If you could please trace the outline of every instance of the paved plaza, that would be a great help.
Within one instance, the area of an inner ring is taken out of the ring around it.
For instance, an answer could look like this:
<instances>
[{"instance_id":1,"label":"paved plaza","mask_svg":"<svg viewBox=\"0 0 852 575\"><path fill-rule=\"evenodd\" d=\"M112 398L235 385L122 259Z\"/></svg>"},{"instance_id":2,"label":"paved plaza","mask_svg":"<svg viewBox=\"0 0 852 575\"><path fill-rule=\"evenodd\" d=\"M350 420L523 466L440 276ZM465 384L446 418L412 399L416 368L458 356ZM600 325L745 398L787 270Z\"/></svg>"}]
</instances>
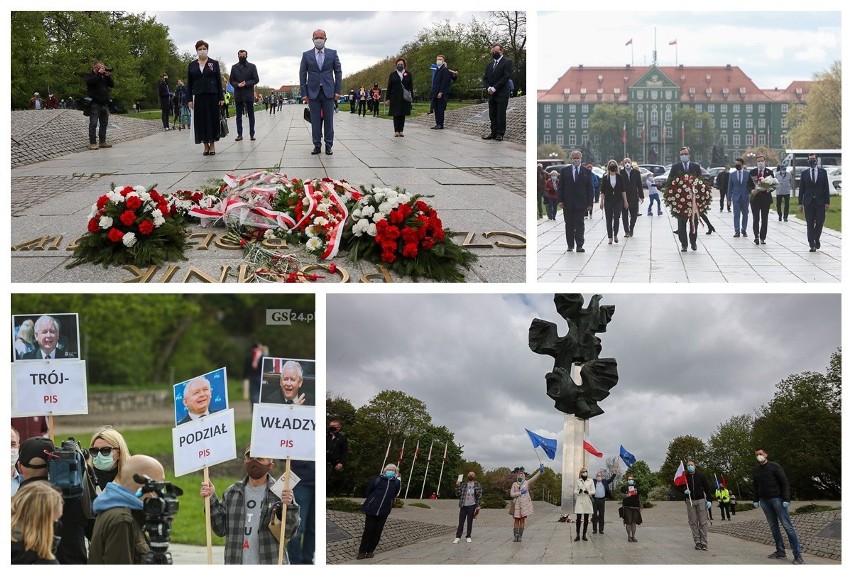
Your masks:
<instances>
[{"instance_id":1,"label":"paved plaza","mask_svg":"<svg viewBox=\"0 0 852 575\"><path fill-rule=\"evenodd\" d=\"M637 543L628 543L623 525L618 518L617 503L607 503L605 535L593 535L590 527L588 533L589 541L574 541L575 523L560 523L561 508L538 501L534 502L535 513L528 518L522 543L512 542L512 520L506 510L482 509L474 524L471 543L452 544L458 515L458 501L453 500L423 500L429 509L411 507L412 499L402 509L394 509L389 517L373 559L355 560L364 522L363 514L328 511L327 546L327 563L400 565L407 564L543 564L577 564L600 565L636 564L781 565L781 561L767 559L767 555L775 550L764 514L758 510L737 513L730 522L719 521L718 509L714 509L714 518L708 534L708 551L695 551L683 502L654 502L654 507L643 510L643 524L636 530ZM792 516L793 522L803 546L805 560L807 564L839 565L841 548L839 532L840 511ZM788 549L787 565L793 560L792 552ZM793 509L805 503L795 502Z\"/></svg>"},{"instance_id":2,"label":"paved plaza","mask_svg":"<svg viewBox=\"0 0 852 575\"><path fill-rule=\"evenodd\" d=\"M467 282L522 282L526 279L524 98L516 98L509 124L513 135L503 142L483 141L478 134L488 132L487 103L448 114L445 130L430 130L431 115L407 122L404 138L394 138L390 118L358 117L343 106L335 117L334 155L311 155L310 125L302 118L303 105L290 105L274 115L257 111L256 142L248 139L247 118L243 141L235 142L235 118L229 119L230 135L217 143L215 157L204 157L187 130L163 132L158 121L147 121L129 116L112 115L107 138L115 147L93 151L87 150L87 119L78 110L12 111L11 230L11 277L13 282L233 282L246 280L241 250L224 242L225 228L190 226L188 261L141 269L130 266L107 268L89 264L66 270L75 240L84 234L89 211L96 198L114 185L155 185L160 192L199 189L213 178L271 168L298 178L340 178L356 185L400 187L411 193L427 195L456 242L468 245L479 258L465 274ZM349 275L349 281L394 282L409 281L368 262L350 262L342 250L334 262ZM316 261L298 246L290 250L305 264ZM339 281L338 275L324 280Z\"/></svg>"},{"instance_id":3,"label":"paved plaza","mask_svg":"<svg viewBox=\"0 0 852 575\"><path fill-rule=\"evenodd\" d=\"M538 220L537 281L560 283L598 282L603 283L661 283L836 283L841 281L841 234L825 227L821 239L821 250L810 253L804 223L791 215L788 222L779 222L774 209L770 212L767 237L765 245L754 245L750 213L746 237L734 238L732 213L718 212L718 195L708 216L716 232L706 236L707 227L699 227L697 251L682 252L678 237L673 233L677 228L677 223L664 208L662 216L647 216L647 202L640 205L640 215L635 226L635 237L625 238L619 229L619 244L609 244L602 210L596 205L591 219L585 219L585 253L566 252L565 227L561 210L554 221L543 218ZM797 198L792 198L790 210L795 210Z\"/></svg>"}]
</instances>

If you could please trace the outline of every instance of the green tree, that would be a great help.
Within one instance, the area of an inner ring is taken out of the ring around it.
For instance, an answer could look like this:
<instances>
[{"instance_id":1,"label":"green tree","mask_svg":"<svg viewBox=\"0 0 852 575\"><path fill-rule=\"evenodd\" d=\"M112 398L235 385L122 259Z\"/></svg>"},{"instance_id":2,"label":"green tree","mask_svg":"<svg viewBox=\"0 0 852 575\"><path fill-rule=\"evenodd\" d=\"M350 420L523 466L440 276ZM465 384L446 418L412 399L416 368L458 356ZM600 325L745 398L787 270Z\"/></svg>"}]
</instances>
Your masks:
<instances>
[{"instance_id":1,"label":"green tree","mask_svg":"<svg viewBox=\"0 0 852 575\"><path fill-rule=\"evenodd\" d=\"M686 465L687 460L693 460L699 468L706 468L705 461L705 456L706 448L702 440L696 437L689 435L683 435L673 439L669 444L665 459L658 473L659 481L665 485L672 486L674 477L681 461Z\"/></svg>"},{"instance_id":2,"label":"green tree","mask_svg":"<svg viewBox=\"0 0 852 575\"><path fill-rule=\"evenodd\" d=\"M723 475L729 490L740 498L749 496L753 470L755 465L753 431L754 417L750 415L736 415L718 426L716 430L710 437L707 444L706 460L708 480L711 480L713 472L718 475L719 481Z\"/></svg>"},{"instance_id":3,"label":"green tree","mask_svg":"<svg viewBox=\"0 0 852 575\"><path fill-rule=\"evenodd\" d=\"M523 94L527 92L526 77L526 11L494 11L489 14L490 29L492 33L489 44L499 43L503 49L504 53L513 63L513 81L516 90L522 90Z\"/></svg>"},{"instance_id":4,"label":"green tree","mask_svg":"<svg viewBox=\"0 0 852 575\"><path fill-rule=\"evenodd\" d=\"M720 137L713 146L711 153L711 162L712 166L723 166L729 163L730 160L726 151L726 147L724 142Z\"/></svg>"},{"instance_id":5,"label":"green tree","mask_svg":"<svg viewBox=\"0 0 852 575\"><path fill-rule=\"evenodd\" d=\"M634 122L632 109L627 106L612 104L601 104L595 106L589 117L589 132L595 135L595 142L594 151L596 156L603 164L610 159L622 160L624 156L624 147L622 143L622 132L625 125L628 134L632 133ZM592 161L585 153L583 157L585 162Z\"/></svg>"},{"instance_id":6,"label":"green tree","mask_svg":"<svg viewBox=\"0 0 852 575\"><path fill-rule=\"evenodd\" d=\"M628 474L632 474L634 478L635 484L646 499L651 490L661 483L660 479L650 469L647 463L643 460L637 460L619 479L617 487L614 483L612 487L614 492L619 492L621 486L626 485L626 478Z\"/></svg>"},{"instance_id":7,"label":"green tree","mask_svg":"<svg viewBox=\"0 0 852 575\"><path fill-rule=\"evenodd\" d=\"M682 107L674 113L674 127L683 127L685 145L689 147L691 152L691 160L706 166L712 158L712 149L716 138L712 115L707 112L697 112L691 107ZM680 143L679 139L672 147L667 146L667 150L674 150L673 154L676 156Z\"/></svg>"},{"instance_id":8,"label":"green tree","mask_svg":"<svg viewBox=\"0 0 852 575\"><path fill-rule=\"evenodd\" d=\"M793 494L802 499L816 498L839 499L841 494L841 379L840 375L841 353L839 349L833 355L826 374L807 372L788 376L776 386L776 393L771 401L760 409L754 424L754 449L763 448L771 459L780 463L788 476Z\"/></svg>"},{"instance_id":9,"label":"green tree","mask_svg":"<svg viewBox=\"0 0 852 575\"><path fill-rule=\"evenodd\" d=\"M793 128L788 133L792 148L829 149L840 149L842 145L841 115L842 105L842 85L841 81L842 69L840 61L833 62L828 70L815 75L803 107L791 106L788 116L788 125Z\"/></svg>"},{"instance_id":10,"label":"green tree","mask_svg":"<svg viewBox=\"0 0 852 575\"><path fill-rule=\"evenodd\" d=\"M354 425L356 421L356 409L349 400L339 395L333 396L329 393L326 394L326 420L328 424L335 419L340 422L342 426L342 432L347 435L350 427Z\"/></svg>"}]
</instances>

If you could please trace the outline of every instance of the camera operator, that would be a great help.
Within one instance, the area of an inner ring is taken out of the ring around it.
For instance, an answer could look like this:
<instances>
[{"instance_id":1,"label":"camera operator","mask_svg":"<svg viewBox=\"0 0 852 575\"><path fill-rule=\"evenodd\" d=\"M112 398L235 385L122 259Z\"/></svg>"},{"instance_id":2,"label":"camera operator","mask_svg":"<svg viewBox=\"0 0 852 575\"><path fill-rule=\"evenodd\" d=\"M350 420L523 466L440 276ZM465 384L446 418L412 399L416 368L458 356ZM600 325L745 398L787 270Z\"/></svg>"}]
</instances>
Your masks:
<instances>
[{"instance_id":1,"label":"camera operator","mask_svg":"<svg viewBox=\"0 0 852 575\"><path fill-rule=\"evenodd\" d=\"M87 85L88 96L91 100L91 112L89 118L89 138L90 142L89 149L94 150L112 147L112 145L106 142L106 132L109 119L109 113L110 91L114 85L110 69L105 67L101 61L96 61L92 67L92 71L85 75L85 81ZM96 142L96 128L98 140Z\"/></svg>"},{"instance_id":2,"label":"camera operator","mask_svg":"<svg viewBox=\"0 0 852 575\"><path fill-rule=\"evenodd\" d=\"M89 564L144 564L150 548L143 530L144 518L143 508L145 499L156 496L156 493L142 493L142 487L146 484L137 482L134 476L146 476L155 481L163 481L165 477L163 466L154 458L144 455L135 455L128 458L115 481L108 483L106 489L98 496L93 505L97 517L89 550Z\"/></svg>"},{"instance_id":3,"label":"camera operator","mask_svg":"<svg viewBox=\"0 0 852 575\"><path fill-rule=\"evenodd\" d=\"M213 483L201 482L200 497L210 497L212 530L218 535L226 537L226 542L224 564L255 564L276 565L278 557L278 542L270 529L272 513L281 519L281 501L270 489L276 480L268 474L274 465L274 460L267 458L252 457L248 446L244 452L244 465L247 475L243 480L235 483L226 490L221 501L216 497ZM298 531L300 521L299 506L294 503L292 490L283 490L283 500L287 507L285 538L292 539ZM283 564L290 564L285 551Z\"/></svg>"}]
</instances>

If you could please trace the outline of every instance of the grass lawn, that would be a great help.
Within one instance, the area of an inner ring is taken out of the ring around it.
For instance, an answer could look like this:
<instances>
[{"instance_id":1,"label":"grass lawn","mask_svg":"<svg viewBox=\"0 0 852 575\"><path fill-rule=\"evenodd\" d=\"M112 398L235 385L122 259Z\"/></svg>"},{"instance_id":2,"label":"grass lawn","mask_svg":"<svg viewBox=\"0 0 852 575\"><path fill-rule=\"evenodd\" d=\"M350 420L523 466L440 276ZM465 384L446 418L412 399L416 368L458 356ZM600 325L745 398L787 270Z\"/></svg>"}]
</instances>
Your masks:
<instances>
[{"instance_id":1,"label":"grass lawn","mask_svg":"<svg viewBox=\"0 0 852 575\"><path fill-rule=\"evenodd\" d=\"M829 210L826 215L824 227L841 232L841 220L842 196L839 195L835 196L831 196ZM791 198L790 207L791 212L795 214L795 217L804 222L805 218L804 212L799 212L797 206L797 198ZM775 211L775 205L774 203L770 215L770 219L778 214Z\"/></svg>"}]
</instances>

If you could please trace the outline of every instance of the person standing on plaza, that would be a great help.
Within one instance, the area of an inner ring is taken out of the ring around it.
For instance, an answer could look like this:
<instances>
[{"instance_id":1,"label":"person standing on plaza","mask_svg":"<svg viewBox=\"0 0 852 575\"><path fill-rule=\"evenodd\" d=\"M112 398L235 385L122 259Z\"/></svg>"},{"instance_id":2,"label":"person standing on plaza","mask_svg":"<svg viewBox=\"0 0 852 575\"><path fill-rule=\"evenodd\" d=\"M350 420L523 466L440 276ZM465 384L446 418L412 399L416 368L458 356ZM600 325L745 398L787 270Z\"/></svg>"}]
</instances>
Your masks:
<instances>
[{"instance_id":1,"label":"person standing on plaza","mask_svg":"<svg viewBox=\"0 0 852 575\"><path fill-rule=\"evenodd\" d=\"M762 190L756 184L765 178L773 177L772 171L766 168L765 156L761 155L756 156L757 166L749 172L748 187L750 194L750 202L752 213L754 240L755 245L764 244L767 233L769 211L772 203L771 190Z\"/></svg>"},{"instance_id":2,"label":"person standing on plaza","mask_svg":"<svg viewBox=\"0 0 852 575\"><path fill-rule=\"evenodd\" d=\"M706 479L702 473L697 472L695 462L691 460L687 461L685 482L678 486L684 496L684 500L687 506L688 518L696 550L707 550L707 532L709 523L707 511L712 505L711 492ZM683 469L681 461L681 470Z\"/></svg>"},{"instance_id":3,"label":"person standing on plaza","mask_svg":"<svg viewBox=\"0 0 852 575\"><path fill-rule=\"evenodd\" d=\"M646 179L649 203L647 215L652 217L653 213L653 205L656 200L657 206L657 215L660 217L663 213L661 209L661 202L659 192L654 181L653 174L649 174Z\"/></svg>"},{"instance_id":4,"label":"person standing on plaza","mask_svg":"<svg viewBox=\"0 0 852 575\"><path fill-rule=\"evenodd\" d=\"M792 175L788 172L786 163L782 162L777 168L775 176L778 182L778 186L775 191L776 195L776 209L779 221L788 221L790 199L792 191Z\"/></svg>"},{"instance_id":5,"label":"person standing on plaza","mask_svg":"<svg viewBox=\"0 0 852 575\"><path fill-rule=\"evenodd\" d=\"M587 534L589 517L593 512L592 495L595 491L594 483L588 477L588 472L584 467L579 472L579 477L575 483L574 493L575 497L575 501L574 512L576 516L576 534L574 541L580 541L580 526L582 517L583 528L582 541L588 541Z\"/></svg>"},{"instance_id":6,"label":"person standing on plaza","mask_svg":"<svg viewBox=\"0 0 852 575\"><path fill-rule=\"evenodd\" d=\"M747 237L746 227L748 222L748 202L749 196L748 185L749 177L744 168L744 160L741 158L736 158L735 163L735 172L730 175L728 183L728 201L733 204L733 217L735 233L733 237Z\"/></svg>"},{"instance_id":7,"label":"person standing on plaza","mask_svg":"<svg viewBox=\"0 0 852 575\"><path fill-rule=\"evenodd\" d=\"M669 175L664 187L668 188L673 180L679 176L690 175L701 179L701 168L700 164L690 161L690 148L685 146L679 150L679 157L680 161L673 164L670 170ZM681 216L677 217L678 225L677 232L678 238L681 244L681 252L687 251L687 242L689 241L693 251L697 250L697 223L689 222L687 217ZM686 231L689 224L689 232Z\"/></svg>"},{"instance_id":8,"label":"person standing on plaza","mask_svg":"<svg viewBox=\"0 0 852 575\"><path fill-rule=\"evenodd\" d=\"M719 209L720 213L724 211L725 207L725 201L728 191L728 186L730 175L730 165L726 164L723 171L719 172L716 176L715 184L718 191L720 200ZM729 195L727 198L727 211L731 212L731 201Z\"/></svg>"},{"instance_id":9,"label":"person standing on plaza","mask_svg":"<svg viewBox=\"0 0 852 575\"><path fill-rule=\"evenodd\" d=\"M593 509L592 520L593 534L604 534L605 509L606 499L614 499L610 486L616 476L613 472L609 479L603 479L603 473L598 471L593 481L594 485L594 491L592 494L592 503Z\"/></svg>"},{"instance_id":10,"label":"person standing on plaza","mask_svg":"<svg viewBox=\"0 0 852 575\"><path fill-rule=\"evenodd\" d=\"M436 58L436 64L437 68L434 70L431 87L430 96L432 103L432 107L434 111L436 124L430 129L444 129L445 109L446 111L448 94L450 87L450 74L445 64L444 56L439 54Z\"/></svg>"},{"instance_id":11,"label":"person standing on plaza","mask_svg":"<svg viewBox=\"0 0 852 575\"><path fill-rule=\"evenodd\" d=\"M807 237L811 253L821 249L820 239L826 214L830 206L830 195L827 171L819 166L816 155L812 153L808 157L809 168L802 172L800 181L798 206L799 212L804 211L806 221Z\"/></svg>"},{"instance_id":12,"label":"person standing on plaza","mask_svg":"<svg viewBox=\"0 0 852 575\"><path fill-rule=\"evenodd\" d=\"M373 105L373 117L379 117L381 96L381 90L378 85L378 83L374 83L374 85L371 91L371 97Z\"/></svg>"},{"instance_id":13,"label":"person standing on plaza","mask_svg":"<svg viewBox=\"0 0 852 575\"><path fill-rule=\"evenodd\" d=\"M607 164L607 170L600 184L601 195L600 200L600 208L604 211L609 244L618 243L619 220L623 209L627 209L628 203L626 195L624 179L615 160L611 159Z\"/></svg>"},{"instance_id":14,"label":"person standing on plaza","mask_svg":"<svg viewBox=\"0 0 852 575\"><path fill-rule=\"evenodd\" d=\"M776 551L767 557L775 559L786 559L786 553L783 539L778 524L781 523L787 535L794 557L793 564L804 564L799 539L790 519L788 510L790 505L791 493L789 481L783 469L779 464L769 461L765 450L758 448L755 452L758 463L753 472L754 507L762 509L769 524L774 540Z\"/></svg>"},{"instance_id":15,"label":"person standing on plaza","mask_svg":"<svg viewBox=\"0 0 852 575\"><path fill-rule=\"evenodd\" d=\"M171 101L172 93L168 81L168 76L165 72L161 78L161 80L158 84L158 94L161 111L161 118L164 131L169 131L169 121L171 106Z\"/></svg>"},{"instance_id":16,"label":"person standing on plaza","mask_svg":"<svg viewBox=\"0 0 852 575\"><path fill-rule=\"evenodd\" d=\"M395 70L390 73L387 86L386 93L389 115L393 117L394 137L404 137L405 117L411 114L413 94L413 79L411 74L406 68L406 59L398 58L395 63Z\"/></svg>"},{"instance_id":17,"label":"person standing on plaza","mask_svg":"<svg viewBox=\"0 0 852 575\"><path fill-rule=\"evenodd\" d=\"M644 198L643 187L638 167L634 166L630 158L625 158L623 162L623 170L622 174L624 183L627 201L627 207L622 209L622 217L624 233L624 237L632 237L639 210L639 204L644 202Z\"/></svg>"},{"instance_id":18,"label":"person standing on plaza","mask_svg":"<svg viewBox=\"0 0 852 575\"><path fill-rule=\"evenodd\" d=\"M542 203L544 198L547 179L548 177L541 163L537 164L536 183L536 203L537 219L541 219L542 215Z\"/></svg>"},{"instance_id":19,"label":"person standing on plaza","mask_svg":"<svg viewBox=\"0 0 852 575\"><path fill-rule=\"evenodd\" d=\"M554 169L549 172L545 185L545 195L546 209L548 220L555 221L556 217L557 207L559 199L558 192L559 180L558 182L559 175L557 171Z\"/></svg>"},{"instance_id":20,"label":"person standing on plaza","mask_svg":"<svg viewBox=\"0 0 852 575\"><path fill-rule=\"evenodd\" d=\"M726 520L730 521L730 493L725 484L717 482L717 488L715 494L716 499L719 503L720 516L722 521Z\"/></svg>"},{"instance_id":21,"label":"person standing on plaza","mask_svg":"<svg viewBox=\"0 0 852 575\"><path fill-rule=\"evenodd\" d=\"M365 524L358 553L356 559L372 558L380 540L387 519L393 508L394 501L401 489L401 482L398 476L397 466L393 464L387 464L384 468L382 474L372 479L368 487L362 510L365 515Z\"/></svg>"},{"instance_id":22,"label":"person standing on plaza","mask_svg":"<svg viewBox=\"0 0 852 575\"><path fill-rule=\"evenodd\" d=\"M236 118L237 136L234 141L241 141L243 137L243 124L242 120L243 112L247 113L249 124L249 130L250 140L255 141L254 87L259 83L258 71L255 64L248 62L246 50L239 50L238 55L238 63L233 65L230 72L229 82L234 89L234 98L236 105Z\"/></svg>"},{"instance_id":23,"label":"person standing on plaza","mask_svg":"<svg viewBox=\"0 0 852 575\"><path fill-rule=\"evenodd\" d=\"M309 106L311 119L313 146L312 155L319 154L324 139L326 155L333 155L334 130L333 121L335 105L342 91L342 70L337 51L326 47L327 34L323 29L317 29L312 33L313 48L303 53L300 66L300 85L303 102Z\"/></svg>"},{"instance_id":24,"label":"person standing on plaza","mask_svg":"<svg viewBox=\"0 0 852 575\"><path fill-rule=\"evenodd\" d=\"M600 193L600 187L601 183L600 179L593 170L593 163L587 163L586 167L592 176L592 181L594 189L594 204L598 204ZM592 210L589 210L588 215L589 219L593 218L592 217Z\"/></svg>"},{"instance_id":25,"label":"person standing on plaza","mask_svg":"<svg viewBox=\"0 0 852 575\"><path fill-rule=\"evenodd\" d=\"M560 175L558 188L559 200L562 204L566 231L567 251L572 252L576 243L577 253L584 253L584 233L585 229L584 218L586 213L591 211L594 192L591 174L582 164L582 153L578 150L571 151L572 165L563 168Z\"/></svg>"},{"instance_id":26,"label":"person standing on plaza","mask_svg":"<svg viewBox=\"0 0 852 575\"><path fill-rule=\"evenodd\" d=\"M114 86L111 70L107 69L101 61L96 61L93 65L91 71L85 75L85 81L87 85L87 94L91 101L89 120L89 147L92 151L101 148L109 148L113 146L106 142L106 132L109 121L109 113L110 91Z\"/></svg>"},{"instance_id":27,"label":"person standing on plaza","mask_svg":"<svg viewBox=\"0 0 852 575\"><path fill-rule=\"evenodd\" d=\"M623 495L621 513L627 534L628 542L637 542L636 535L636 526L642 524L640 492L635 484L635 480L632 474L629 472L626 478L627 484L621 487L621 492Z\"/></svg>"},{"instance_id":28,"label":"person standing on plaza","mask_svg":"<svg viewBox=\"0 0 852 575\"><path fill-rule=\"evenodd\" d=\"M457 481L455 491L458 498L459 512L458 525L453 543L455 544L459 543L462 535L465 521L467 522L466 542L471 543L473 520L477 510L480 506L480 502L482 494L482 488L480 483L476 481L476 477L475 472L471 471L467 475L467 481L464 483Z\"/></svg>"},{"instance_id":29,"label":"person standing on plaza","mask_svg":"<svg viewBox=\"0 0 852 575\"><path fill-rule=\"evenodd\" d=\"M523 468L519 468L515 470L515 481L512 485L510 491L510 496L513 500L513 506L512 513L514 520L514 526L513 530L515 537L513 542L521 542L525 528L525 522L527 517L533 514L533 505L530 491L532 484L544 473L544 466L542 463L538 470L531 476L527 478Z\"/></svg>"},{"instance_id":30,"label":"person standing on plaza","mask_svg":"<svg viewBox=\"0 0 852 575\"><path fill-rule=\"evenodd\" d=\"M483 77L483 85L486 89L488 96L490 131L483 139L502 141L505 135L507 110L510 97L510 86L513 69L513 62L504 56L501 44L493 44L490 53L493 61L486 65Z\"/></svg>"},{"instance_id":31,"label":"person standing on plaza","mask_svg":"<svg viewBox=\"0 0 852 575\"><path fill-rule=\"evenodd\" d=\"M215 155L215 142L219 140L220 115L219 111L224 102L224 97L220 67L218 61L208 58L209 44L201 39L195 45L198 57L188 65L187 76L187 88L192 97L189 105L193 112L194 140L196 144L204 143L204 156Z\"/></svg>"},{"instance_id":32,"label":"person standing on plaza","mask_svg":"<svg viewBox=\"0 0 852 575\"><path fill-rule=\"evenodd\" d=\"M340 494L341 488L341 479L348 456L348 438L341 433L342 425L340 421L335 419L329 423L329 432L326 438L327 460L327 477L326 481L328 494L332 496Z\"/></svg>"}]
</instances>

